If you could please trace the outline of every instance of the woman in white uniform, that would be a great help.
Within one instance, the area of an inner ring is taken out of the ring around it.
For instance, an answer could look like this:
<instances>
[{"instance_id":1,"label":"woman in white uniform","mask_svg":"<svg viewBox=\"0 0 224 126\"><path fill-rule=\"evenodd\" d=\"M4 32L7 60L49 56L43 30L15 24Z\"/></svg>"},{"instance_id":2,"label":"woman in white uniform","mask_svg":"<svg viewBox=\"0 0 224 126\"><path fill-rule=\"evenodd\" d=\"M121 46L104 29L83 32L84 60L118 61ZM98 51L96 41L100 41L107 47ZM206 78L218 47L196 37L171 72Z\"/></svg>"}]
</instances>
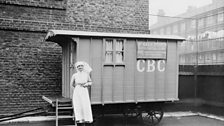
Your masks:
<instances>
[{"instance_id":1,"label":"woman in white uniform","mask_svg":"<svg viewBox=\"0 0 224 126\"><path fill-rule=\"evenodd\" d=\"M92 70L87 63L83 62L78 62L75 64L76 70L77 68L77 73L73 74L71 79L71 83L70 83L74 89L73 92L73 96L72 100L75 117L76 123L80 125L83 124L85 125L85 123L92 123L93 121L91 105L89 96L88 87L92 85L92 82L90 77L89 74L91 71Z\"/></svg>"}]
</instances>

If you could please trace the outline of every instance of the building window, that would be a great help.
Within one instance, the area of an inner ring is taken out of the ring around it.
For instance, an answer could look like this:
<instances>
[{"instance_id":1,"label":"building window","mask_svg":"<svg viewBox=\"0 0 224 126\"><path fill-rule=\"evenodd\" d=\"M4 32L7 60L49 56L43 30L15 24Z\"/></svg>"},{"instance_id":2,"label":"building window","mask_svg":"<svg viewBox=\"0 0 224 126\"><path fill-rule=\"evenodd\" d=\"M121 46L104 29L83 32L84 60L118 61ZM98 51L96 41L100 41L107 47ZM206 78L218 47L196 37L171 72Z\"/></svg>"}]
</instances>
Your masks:
<instances>
[{"instance_id":1,"label":"building window","mask_svg":"<svg viewBox=\"0 0 224 126\"><path fill-rule=\"evenodd\" d=\"M176 35L178 34L178 25L174 25L173 28L173 34Z\"/></svg>"},{"instance_id":2,"label":"building window","mask_svg":"<svg viewBox=\"0 0 224 126\"><path fill-rule=\"evenodd\" d=\"M116 51L115 49L116 55L116 57L115 55L116 59L116 63L123 63L124 59L124 40L116 40L116 45L115 43L116 47Z\"/></svg>"},{"instance_id":3,"label":"building window","mask_svg":"<svg viewBox=\"0 0 224 126\"><path fill-rule=\"evenodd\" d=\"M219 13L217 19L218 23L223 23L224 19L224 13L222 12L223 13Z\"/></svg>"},{"instance_id":4,"label":"building window","mask_svg":"<svg viewBox=\"0 0 224 126\"><path fill-rule=\"evenodd\" d=\"M112 63L113 61L113 39L107 39L105 43L105 62L108 63Z\"/></svg>"},{"instance_id":5,"label":"building window","mask_svg":"<svg viewBox=\"0 0 224 126\"><path fill-rule=\"evenodd\" d=\"M196 27L196 20L191 20L191 21L190 27L193 29L197 28Z\"/></svg>"},{"instance_id":6,"label":"building window","mask_svg":"<svg viewBox=\"0 0 224 126\"><path fill-rule=\"evenodd\" d=\"M198 20L198 27L200 28L204 27L204 19L202 18Z\"/></svg>"},{"instance_id":7,"label":"building window","mask_svg":"<svg viewBox=\"0 0 224 126\"><path fill-rule=\"evenodd\" d=\"M198 64L200 65L204 65L205 61L204 62L205 57L203 52L202 54L198 54Z\"/></svg>"},{"instance_id":8,"label":"building window","mask_svg":"<svg viewBox=\"0 0 224 126\"><path fill-rule=\"evenodd\" d=\"M171 33L171 28L169 27L167 27L166 32L167 35L170 35Z\"/></svg>"},{"instance_id":9,"label":"building window","mask_svg":"<svg viewBox=\"0 0 224 126\"><path fill-rule=\"evenodd\" d=\"M153 34L158 34L158 30L151 30L150 33Z\"/></svg>"},{"instance_id":10,"label":"building window","mask_svg":"<svg viewBox=\"0 0 224 126\"><path fill-rule=\"evenodd\" d=\"M124 63L124 41L125 43L124 39L105 39L105 63Z\"/></svg>"},{"instance_id":11,"label":"building window","mask_svg":"<svg viewBox=\"0 0 224 126\"><path fill-rule=\"evenodd\" d=\"M217 63L220 64L224 64L224 52L217 52Z\"/></svg>"},{"instance_id":12,"label":"building window","mask_svg":"<svg viewBox=\"0 0 224 126\"><path fill-rule=\"evenodd\" d=\"M215 21L215 20L214 16L208 16L206 21L206 25L209 26L214 25Z\"/></svg>"},{"instance_id":13,"label":"building window","mask_svg":"<svg viewBox=\"0 0 224 126\"><path fill-rule=\"evenodd\" d=\"M164 28L160 29L160 35L164 35L164 29L162 29Z\"/></svg>"},{"instance_id":14,"label":"building window","mask_svg":"<svg viewBox=\"0 0 224 126\"><path fill-rule=\"evenodd\" d=\"M181 32L184 32L186 29L185 23L181 23L180 28Z\"/></svg>"}]
</instances>

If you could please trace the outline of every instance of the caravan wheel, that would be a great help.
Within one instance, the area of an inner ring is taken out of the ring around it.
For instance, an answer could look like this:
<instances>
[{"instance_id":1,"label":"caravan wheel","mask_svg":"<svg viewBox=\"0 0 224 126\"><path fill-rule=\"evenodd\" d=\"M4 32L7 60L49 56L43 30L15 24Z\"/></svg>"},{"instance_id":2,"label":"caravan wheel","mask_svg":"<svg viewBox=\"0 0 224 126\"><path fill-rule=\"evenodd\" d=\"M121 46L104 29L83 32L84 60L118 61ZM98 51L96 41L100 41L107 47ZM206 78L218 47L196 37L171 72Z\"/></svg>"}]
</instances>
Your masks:
<instances>
[{"instance_id":1,"label":"caravan wheel","mask_svg":"<svg viewBox=\"0 0 224 126\"><path fill-rule=\"evenodd\" d=\"M152 126L156 125L162 120L164 112L163 111L161 108L156 108L158 109L153 109L146 112L147 113L142 113L142 119L145 126Z\"/></svg>"}]
</instances>

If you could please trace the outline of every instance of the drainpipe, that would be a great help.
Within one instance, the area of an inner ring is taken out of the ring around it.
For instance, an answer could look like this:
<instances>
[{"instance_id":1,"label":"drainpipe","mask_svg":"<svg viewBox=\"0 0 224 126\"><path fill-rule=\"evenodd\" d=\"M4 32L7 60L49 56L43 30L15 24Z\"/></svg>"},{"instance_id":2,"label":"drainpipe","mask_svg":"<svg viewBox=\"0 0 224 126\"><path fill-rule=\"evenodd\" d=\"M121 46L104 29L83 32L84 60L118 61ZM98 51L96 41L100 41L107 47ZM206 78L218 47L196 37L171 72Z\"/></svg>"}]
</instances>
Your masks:
<instances>
[{"instance_id":1,"label":"drainpipe","mask_svg":"<svg viewBox=\"0 0 224 126\"><path fill-rule=\"evenodd\" d=\"M197 46L199 46L198 35L198 19L196 16L196 29L195 30L196 34L195 32L196 36L196 54L195 52L196 56L196 62L194 66L194 105L197 105L197 101L198 95L197 96L198 90L198 57L199 53L198 55L199 51L199 47Z\"/></svg>"}]
</instances>

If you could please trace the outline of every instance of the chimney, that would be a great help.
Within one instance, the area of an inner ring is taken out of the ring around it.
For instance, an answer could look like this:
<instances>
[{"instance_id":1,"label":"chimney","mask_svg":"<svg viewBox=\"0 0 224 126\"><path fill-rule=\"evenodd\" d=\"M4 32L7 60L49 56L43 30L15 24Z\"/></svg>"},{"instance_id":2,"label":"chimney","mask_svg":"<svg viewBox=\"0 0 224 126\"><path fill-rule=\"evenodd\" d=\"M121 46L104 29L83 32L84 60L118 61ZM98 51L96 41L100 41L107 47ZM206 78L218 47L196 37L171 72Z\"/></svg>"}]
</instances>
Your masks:
<instances>
[{"instance_id":1,"label":"chimney","mask_svg":"<svg viewBox=\"0 0 224 126\"><path fill-rule=\"evenodd\" d=\"M214 4L222 1L224 0L212 0L213 5Z\"/></svg>"},{"instance_id":2,"label":"chimney","mask_svg":"<svg viewBox=\"0 0 224 126\"><path fill-rule=\"evenodd\" d=\"M196 9L198 8L194 6L188 6L187 12L191 12L195 10Z\"/></svg>"},{"instance_id":3,"label":"chimney","mask_svg":"<svg viewBox=\"0 0 224 126\"><path fill-rule=\"evenodd\" d=\"M212 4L224 4L224 1L222 0L212 0Z\"/></svg>"}]
</instances>

